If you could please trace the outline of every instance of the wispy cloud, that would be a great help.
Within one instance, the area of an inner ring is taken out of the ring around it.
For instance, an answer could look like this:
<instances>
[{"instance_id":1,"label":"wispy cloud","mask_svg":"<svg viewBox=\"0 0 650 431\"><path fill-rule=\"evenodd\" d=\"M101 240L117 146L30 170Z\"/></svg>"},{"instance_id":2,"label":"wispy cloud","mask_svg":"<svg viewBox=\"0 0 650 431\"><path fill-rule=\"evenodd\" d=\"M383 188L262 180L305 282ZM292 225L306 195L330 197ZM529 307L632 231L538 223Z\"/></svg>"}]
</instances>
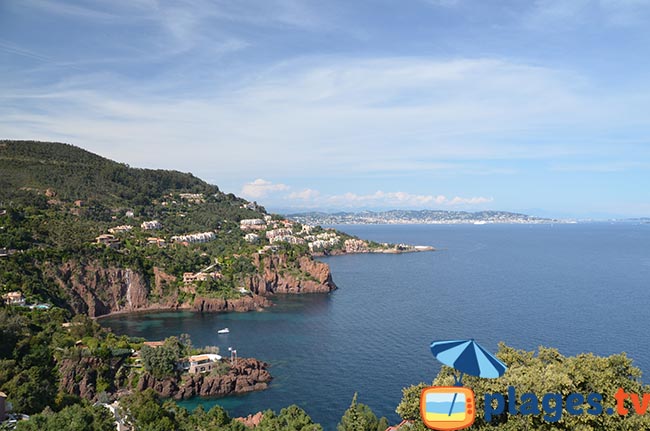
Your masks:
<instances>
[{"instance_id":1,"label":"wispy cloud","mask_svg":"<svg viewBox=\"0 0 650 431\"><path fill-rule=\"evenodd\" d=\"M347 208L352 207L360 208L381 207L408 208L432 208L446 206L459 206L466 205L477 206L492 202L494 199L487 197L474 197L466 198L457 196L450 198L444 195L431 195L413 194L405 192L385 192L381 190L371 194L365 194L347 193L340 195L333 195L325 198L330 206Z\"/></svg>"},{"instance_id":2,"label":"wispy cloud","mask_svg":"<svg viewBox=\"0 0 650 431\"><path fill-rule=\"evenodd\" d=\"M262 179L257 179L249 183L246 183L242 188L241 195L248 198L254 198L258 199L261 198L269 196L267 195L277 192L289 190L289 186L279 183L273 183L269 181Z\"/></svg>"},{"instance_id":3,"label":"wispy cloud","mask_svg":"<svg viewBox=\"0 0 650 431\"><path fill-rule=\"evenodd\" d=\"M158 164L163 160L182 160L186 154L202 154L193 164L217 162L224 175L265 171L272 159L274 169L283 169L299 176L317 166L336 172L353 169L358 172L397 166L407 170L429 160L432 165L448 160L535 158L578 153L592 149L545 138L547 131L579 128L588 125L590 129L638 117L636 106L618 102L608 104L607 109L584 93L585 82L579 76L561 71L500 60L480 59L436 61L413 58L383 58L363 60L313 58L285 63L232 82L215 85L214 89L193 97L164 94L155 86L140 86L113 76L81 77L80 84L75 83L76 78L49 88L18 88L2 97L6 103L0 108L0 129L21 129L7 137L59 138L112 152L113 156L139 164L144 160ZM117 153L114 142L134 142L152 151L135 154ZM536 145L520 145L528 136Z\"/></svg>"},{"instance_id":4,"label":"wispy cloud","mask_svg":"<svg viewBox=\"0 0 650 431\"><path fill-rule=\"evenodd\" d=\"M401 191L387 192L380 190L373 193L363 194L351 192L340 194L327 194L314 189L302 189L298 191L292 191L290 186L261 179L244 184L241 191L242 196L256 199L265 198L265 202L277 205L289 206L293 208L318 208L322 209L355 208L361 209L376 208L438 208L462 206L467 207L479 207L485 204L493 202L493 198L480 196L468 197L454 196L450 197L440 194L418 194Z\"/></svg>"}]
</instances>

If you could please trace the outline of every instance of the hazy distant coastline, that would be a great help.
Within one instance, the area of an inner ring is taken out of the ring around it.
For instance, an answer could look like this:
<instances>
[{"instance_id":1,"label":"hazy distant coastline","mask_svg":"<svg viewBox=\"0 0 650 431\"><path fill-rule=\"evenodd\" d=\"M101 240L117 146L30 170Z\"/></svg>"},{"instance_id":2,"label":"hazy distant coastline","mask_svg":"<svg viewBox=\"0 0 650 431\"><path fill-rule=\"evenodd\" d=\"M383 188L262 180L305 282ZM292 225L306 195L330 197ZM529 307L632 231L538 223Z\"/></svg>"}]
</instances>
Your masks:
<instances>
[{"instance_id":1,"label":"hazy distant coastline","mask_svg":"<svg viewBox=\"0 0 650 431\"><path fill-rule=\"evenodd\" d=\"M537 224L560 223L574 223L574 220L544 218L517 213L502 211L483 211L477 212L430 210L390 210L388 211L338 212L334 213L316 212L310 212L290 214L286 217L304 224L315 225L360 224L483 224Z\"/></svg>"}]
</instances>

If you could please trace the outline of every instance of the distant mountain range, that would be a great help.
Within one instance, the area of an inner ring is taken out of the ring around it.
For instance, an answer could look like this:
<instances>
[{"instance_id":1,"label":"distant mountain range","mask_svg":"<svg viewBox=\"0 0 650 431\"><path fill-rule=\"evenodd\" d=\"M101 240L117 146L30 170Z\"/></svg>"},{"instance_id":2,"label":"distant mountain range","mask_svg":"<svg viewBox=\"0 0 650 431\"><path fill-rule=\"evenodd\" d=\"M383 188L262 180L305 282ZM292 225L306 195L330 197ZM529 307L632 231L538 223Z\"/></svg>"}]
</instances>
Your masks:
<instances>
[{"instance_id":1,"label":"distant mountain range","mask_svg":"<svg viewBox=\"0 0 650 431\"><path fill-rule=\"evenodd\" d=\"M563 223L567 221L532 216L524 214L502 211L482 211L476 212L432 210L390 210L388 211L338 212L334 213L316 212L307 212L290 214L286 217L304 224L317 225L352 224L459 224L463 223L470 224L506 223L517 224Z\"/></svg>"}]
</instances>

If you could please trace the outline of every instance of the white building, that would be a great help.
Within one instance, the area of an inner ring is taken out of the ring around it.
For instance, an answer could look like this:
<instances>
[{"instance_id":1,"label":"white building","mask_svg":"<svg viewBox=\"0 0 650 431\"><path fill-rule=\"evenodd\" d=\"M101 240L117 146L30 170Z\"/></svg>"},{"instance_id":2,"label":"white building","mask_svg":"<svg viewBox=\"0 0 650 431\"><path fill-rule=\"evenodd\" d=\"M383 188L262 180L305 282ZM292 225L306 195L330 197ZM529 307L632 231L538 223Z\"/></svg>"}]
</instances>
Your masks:
<instances>
[{"instance_id":1,"label":"white building","mask_svg":"<svg viewBox=\"0 0 650 431\"><path fill-rule=\"evenodd\" d=\"M109 232L113 234L127 232L132 230L133 228L133 226L129 225L120 225L122 226L118 226L108 229Z\"/></svg>"},{"instance_id":2,"label":"white building","mask_svg":"<svg viewBox=\"0 0 650 431\"><path fill-rule=\"evenodd\" d=\"M244 219L240 221L240 229L245 230L262 230L266 228L266 224L264 220L260 219Z\"/></svg>"},{"instance_id":3,"label":"white building","mask_svg":"<svg viewBox=\"0 0 650 431\"><path fill-rule=\"evenodd\" d=\"M153 221L148 221L142 222L141 227L144 230L154 230L161 229L162 227L161 223L157 220L151 220Z\"/></svg>"},{"instance_id":4,"label":"white building","mask_svg":"<svg viewBox=\"0 0 650 431\"><path fill-rule=\"evenodd\" d=\"M184 235L172 236L171 239L172 242L178 242L183 243L181 242L194 243L201 243L208 242L213 240L217 237L214 232L201 232L203 233L188 234Z\"/></svg>"},{"instance_id":5,"label":"white building","mask_svg":"<svg viewBox=\"0 0 650 431\"><path fill-rule=\"evenodd\" d=\"M253 233L249 233L244 236L244 238L245 240L250 243L255 243L259 241L259 235Z\"/></svg>"}]
</instances>

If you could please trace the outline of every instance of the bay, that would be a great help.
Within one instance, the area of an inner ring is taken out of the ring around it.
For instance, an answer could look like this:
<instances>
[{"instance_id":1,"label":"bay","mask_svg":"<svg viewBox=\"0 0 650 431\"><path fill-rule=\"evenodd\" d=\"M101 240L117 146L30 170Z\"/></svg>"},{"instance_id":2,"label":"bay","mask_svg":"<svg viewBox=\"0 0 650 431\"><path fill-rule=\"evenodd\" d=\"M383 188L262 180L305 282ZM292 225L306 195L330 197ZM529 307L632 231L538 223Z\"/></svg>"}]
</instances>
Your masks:
<instances>
[{"instance_id":1,"label":"bay","mask_svg":"<svg viewBox=\"0 0 650 431\"><path fill-rule=\"evenodd\" d=\"M196 345L219 345L223 354L232 346L242 356L253 356L269 362L274 379L268 391L216 400L195 399L181 403L189 409L201 403L207 408L218 402L236 416L298 404L327 429L333 429L355 393L379 415L387 416L392 423L400 421L394 411L404 386L433 380L439 369L427 346L436 339L473 338L495 352L500 340L516 348L533 350L540 345L557 347L565 356L590 351L602 356L625 351L646 374L650 372L650 348L646 327L650 314L650 224L595 224L565 225L477 225L336 226L343 231L377 241L436 246L437 252L394 255L367 254L321 258L330 265L338 290L330 294L277 297L273 308L257 313L205 314L186 312L167 312L113 316L99 321L116 332L155 340L188 332ZM229 326L230 334L217 336L216 330Z\"/></svg>"}]
</instances>

